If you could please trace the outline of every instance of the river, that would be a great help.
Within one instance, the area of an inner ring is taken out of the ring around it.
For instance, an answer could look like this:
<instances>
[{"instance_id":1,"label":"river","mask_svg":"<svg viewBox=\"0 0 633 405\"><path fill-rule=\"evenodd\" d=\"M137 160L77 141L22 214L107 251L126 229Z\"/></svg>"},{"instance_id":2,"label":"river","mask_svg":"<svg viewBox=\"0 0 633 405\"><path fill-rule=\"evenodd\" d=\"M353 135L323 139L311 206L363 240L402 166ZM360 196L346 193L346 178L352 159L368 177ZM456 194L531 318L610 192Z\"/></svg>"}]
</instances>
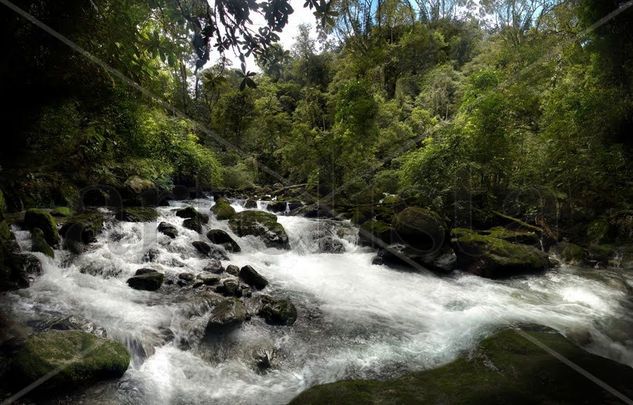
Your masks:
<instances>
[{"instance_id":1,"label":"river","mask_svg":"<svg viewBox=\"0 0 633 405\"><path fill-rule=\"evenodd\" d=\"M44 273L30 288L7 294L0 304L10 309L12 317L36 328L52 319L69 316L86 321L90 328L126 344L134 358L122 380L97 386L79 394L90 403L169 404L284 404L309 386L349 378L385 378L409 371L431 368L450 361L501 326L524 321L552 327L596 354L633 366L633 305L629 292L633 277L631 273L563 266L539 276L529 276L503 281L495 281L464 274L441 278L434 275L400 271L370 263L375 251L356 245L357 230L348 223L288 216L278 217L290 237L291 251L265 248L262 242L252 237L238 238L229 230L227 222L212 219L206 227L227 230L241 246L242 253L232 253L224 264L251 265L271 282L264 292L277 297L289 297L298 309L298 321L292 326L270 326L256 316L220 341L205 336L204 331L210 308L203 295L188 287L166 286L156 292L138 291L127 286L126 281L140 267L152 267L175 279L179 272L200 273L207 260L200 257L190 242L207 238L184 227L172 208L191 205L208 214L213 200L200 199L159 208L159 220L175 224L180 235L173 240L155 231L157 223L109 222L92 249L77 257L59 249L54 260L36 253L44 263ZM341 254L318 253L311 233L324 229L342 240L347 252ZM255 367L254 355L266 352L272 357L272 368L264 372ZM30 246L28 232L14 229L20 244L26 251ZM148 250L156 261L146 263ZM232 202L237 211L244 209L239 202Z\"/></svg>"}]
</instances>

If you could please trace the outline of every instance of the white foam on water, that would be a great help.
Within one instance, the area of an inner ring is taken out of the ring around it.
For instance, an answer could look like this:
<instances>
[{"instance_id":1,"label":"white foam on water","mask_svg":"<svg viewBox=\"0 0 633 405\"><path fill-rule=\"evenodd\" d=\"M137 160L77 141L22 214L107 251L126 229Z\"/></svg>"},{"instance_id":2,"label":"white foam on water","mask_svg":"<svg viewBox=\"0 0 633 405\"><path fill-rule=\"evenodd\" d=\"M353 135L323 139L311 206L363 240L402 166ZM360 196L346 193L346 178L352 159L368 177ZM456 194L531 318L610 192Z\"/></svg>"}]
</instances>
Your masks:
<instances>
[{"instance_id":1,"label":"white foam on water","mask_svg":"<svg viewBox=\"0 0 633 405\"><path fill-rule=\"evenodd\" d=\"M411 370L428 369L452 360L497 328L515 323L528 322L547 325L580 342L592 351L633 366L632 317L627 285L633 281L631 275L565 266L542 275L496 282L469 275L440 278L434 275L395 270L370 264L375 251L355 245L352 225L288 216L278 216L290 238L292 250L267 249L260 240L251 237L239 238L230 231L227 221L211 220L206 229L223 228L237 240L243 251L222 264L251 265L271 282L266 293L289 297L298 308L298 321L291 327L269 326L256 316L222 341L200 341L202 334L192 332L203 328L209 312L191 309L195 296L174 290L153 292L138 291L127 287L126 280L140 267L151 267L174 277L181 272L200 273L207 261L197 255L190 242L207 238L182 227L183 219L176 216L172 208L159 208L160 220L176 225L180 236L173 240L155 231L157 223L145 224L119 223L109 225L91 250L71 260L67 252L57 251L55 261L39 256L44 262L44 273L30 288L6 295L16 318L35 319L59 315L75 315L91 321L125 344L136 354L132 365L120 383L118 401L151 404L229 403L234 404L285 403L308 387L345 378L385 378ZM347 252L341 254L317 253L310 233L324 229L343 242ZM252 355L260 349L275 352L273 368L265 373L257 372ZM203 199L172 204L176 206L192 205L208 214L213 201ZM157 262L143 264L143 257L150 248L158 252ZM29 249L28 233L17 233L22 249ZM179 338L189 339L189 346L178 345ZM79 271L86 268L97 269L96 275ZM244 209L238 202L232 203L238 212ZM166 339L166 330L178 338ZM342 227L345 233L332 232Z\"/></svg>"}]
</instances>

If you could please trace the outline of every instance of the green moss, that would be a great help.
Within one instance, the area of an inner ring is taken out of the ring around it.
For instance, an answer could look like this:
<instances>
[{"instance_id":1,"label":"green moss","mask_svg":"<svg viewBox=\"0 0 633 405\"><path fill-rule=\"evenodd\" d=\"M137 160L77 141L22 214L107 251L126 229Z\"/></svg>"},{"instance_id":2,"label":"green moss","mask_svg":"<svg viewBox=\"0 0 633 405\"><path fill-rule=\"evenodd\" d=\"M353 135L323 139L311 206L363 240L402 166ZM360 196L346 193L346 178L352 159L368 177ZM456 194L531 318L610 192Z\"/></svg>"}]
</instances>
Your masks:
<instances>
[{"instance_id":1,"label":"green moss","mask_svg":"<svg viewBox=\"0 0 633 405\"><path fill-rule=\"evenodd\" d=\"M541 271L549 267L549 260L545 253L531 246L513 243L487 235L483 235L470 229L462 228L453 228L452 233L452 243L458 258L457 266L461 269L484 277L495 278L503 278L522 273Z\"/></svg>"},{"instance_id":2,"label":"green moss","mask_svg":"<svg viewBox=\"0 0 633 405\"><path fill-rule=\"evenodd\" d=\"M64 238L64 246L77 253L81 252L81 247L74 243L82 243L86 244L94 242L97 236L102 230L105 219L102 213L96 210L92 210L74 214L68 218L64 219L64 223L60 231L61 234Z\"/></svg>"},{"instance_id":3,"label":"green moss","mask_svg":"<svg viewBox=\"0 0 633 405\"><path fill-rule=\"evenodd\" d=\"M16 378L22 383L31 383L57 369L59 373L54 374L42 385L37 389L64 389L69 390L86 383L104 379L117 378L123 375L129 365L130 357L128 352L120 343L105 339L80 331L65 331L51 330L30 337L15 357L13 363Z\"/></svg>"},{"instance_id":4,"label":"green moss","mask_svg":"<svg viewBox=\"0 0 633 405\"><path fill-rule=\"evenodd\" d=\"M226 220L230 219L234 217L236 213L234 209L227 200L222 199L217 202L210 210L216 215L217 220Z\"/></svg>"},{"instance_id":5,"label":"green moss","mask_svg":"<svg viewBox=\"0 0 633 405\"><path fill-rule=\"evenodd\" d=\"M62 206L58 207L55 207L51 212L52 215L56 217L68 217L72 215L72 209L68 207Z\"/></svg>"},{"instance_id":6,"label":"green moss","mask_svg":"<svg viewBox=\"0 0 633 405\"><path fill-rule=\"evenodd\" d=\"M128 207L117 212L116 217L118 220L128 222L150 222L154 221L158 218L158 214L155 208L148 207Z\"/></svg>"},{"instance_id":7,"label":"green moss","mask_svg":"<svg viewBox=\"0 0 633 405\"><path fill-rule=\"evenodd\" d=\"M511 242L531 244L535 244L539 242L539 235L535 231L525 230L513 230L503 227L499 226L495 227L483 232L488 235L496 238L505 240Z\"/></svg>"},{"instance_id":8,"label":"green moss","mask_svg":"<svg viewBox=\"0 0 633 405\"><path fill-rule=\"evenodd\" d=\"M53 249L49 246L44 237L44 234L42 230L38 228L34 228L31 232L32 246L32 251L36 252L40 252L50 257L54 257L54 253Z\"/></svg>"},{"instance_id":9,"label":"green moss","mask_svg":"<svg viewBox=\"0 0 633 405\"><path fill-rule=\"evenodd\" d=\"M60 239L57 228L57 223L50 213L41 209L30 209L25 212L24 223L27 229L31 230L38 228L42 230L46 241L49 245L54 247L58 245Z\"/></svg>"},{"instance_id":10,"label":"green moss","mask_svg":"<svg viewBox=\"0 0 633 405\"><path fill-rule=\"evenodd\" d=\"M516 331L505 330L483 341L473 353L439 368L410 374L389 381L345 381L313 387L293 400L290 404L355 404L360 403L383 404L449 404L556 403L611 403L616 399L596 384L589 383L585 377L551 355L534 342L544 345L591 373L629 397L633 392L630 382L633 377L633 370L623 365L586 352L555 332L543 330Z\"/></svg>"}]
</instances>

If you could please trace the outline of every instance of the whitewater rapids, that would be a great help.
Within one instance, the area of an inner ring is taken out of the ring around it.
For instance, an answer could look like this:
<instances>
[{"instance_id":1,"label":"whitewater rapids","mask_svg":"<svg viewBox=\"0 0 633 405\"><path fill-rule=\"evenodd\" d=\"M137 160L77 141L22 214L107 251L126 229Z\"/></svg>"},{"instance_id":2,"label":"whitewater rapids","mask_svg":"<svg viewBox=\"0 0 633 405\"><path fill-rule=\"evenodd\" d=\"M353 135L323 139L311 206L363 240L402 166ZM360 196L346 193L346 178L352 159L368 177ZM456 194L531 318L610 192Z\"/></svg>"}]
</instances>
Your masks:
<instances>
[{"instance_id":1,"label":"whitewater rapids","mask_svg":"<svg viewBox=\"0 0 633 405\"><path fill-rule=\"evenodd\" d=\"M507 281L495 281L463 274L442 278L433 275L399 271L370 263L375 251L356 246L357 231L350 224L287 216L278 217L288 233L292 249L287 251L266 248L261 241L251 237L239 238L230 231L226 221L211 220L201 235L183 227L173 208L190 205L207 214L213 200L200 199L159 208L159 219L153 223L109 223L90 251L76 257L58 249L54 260L35 252L45 271L30 288L7 294L0 302L12 317L34 327L60 317L72 316L87 321L97 330L125 344L133 355L133 362L121 381L99 385L80 394L90 403L159 404L284 404L310 386L348 378L387 378L407 371L431 368L451 361L499 327L521 322L537 323L554 328L591 351L633 367L633 305L630 294L633 277L632 273L563 266L544 275L523 277ZM163 288L157 292L138 291L127 286L126 281L140 267L152 267L175 279L180 272L200 273L208 260L199 257L190 242L204 240L207 229L226 229L242 248L242 253L231 253L226 264L251 265L271 282L265 293L278 297L289 297L298 308L298 321L292 326L269 326L256 316L221 342L203 338L209 310L192 289ZM317 253L311 234L324 227L343 242L347 252L340 254ZM254 355L263 351L273 354L273 368L263 373L254 366ZM173 240L155 230L161 220L175 225L180 235ZM14 229L23 251L31 248L28 232ZM145 263L148 251L157 258L155 262ZM233 202L235 210L243 210L239 202Z\"/></svg>"}]
</instances>

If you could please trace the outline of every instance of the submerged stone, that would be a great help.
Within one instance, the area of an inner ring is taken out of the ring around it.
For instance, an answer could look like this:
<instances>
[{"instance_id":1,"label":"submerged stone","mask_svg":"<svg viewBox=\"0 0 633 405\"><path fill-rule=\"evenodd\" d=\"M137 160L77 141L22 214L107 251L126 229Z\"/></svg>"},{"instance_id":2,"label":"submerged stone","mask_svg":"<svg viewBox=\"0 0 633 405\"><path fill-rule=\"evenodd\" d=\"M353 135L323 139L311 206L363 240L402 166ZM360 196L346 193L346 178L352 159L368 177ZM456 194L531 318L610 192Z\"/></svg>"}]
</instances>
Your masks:
<instances>
[{"instance_id":1,"label":"submerged stone","mask_svg":"<svg viewBox=\"0 0 633 405\"><path fill-rule=\"evenodd\" d=\"M230 299L226 299L218 303L213 309L206 328L207 333L213 333L230 331L235 328L248 319L248 314L246 308L242 302L237 299L232 298Z\"/></svg>"}]
</instances>

